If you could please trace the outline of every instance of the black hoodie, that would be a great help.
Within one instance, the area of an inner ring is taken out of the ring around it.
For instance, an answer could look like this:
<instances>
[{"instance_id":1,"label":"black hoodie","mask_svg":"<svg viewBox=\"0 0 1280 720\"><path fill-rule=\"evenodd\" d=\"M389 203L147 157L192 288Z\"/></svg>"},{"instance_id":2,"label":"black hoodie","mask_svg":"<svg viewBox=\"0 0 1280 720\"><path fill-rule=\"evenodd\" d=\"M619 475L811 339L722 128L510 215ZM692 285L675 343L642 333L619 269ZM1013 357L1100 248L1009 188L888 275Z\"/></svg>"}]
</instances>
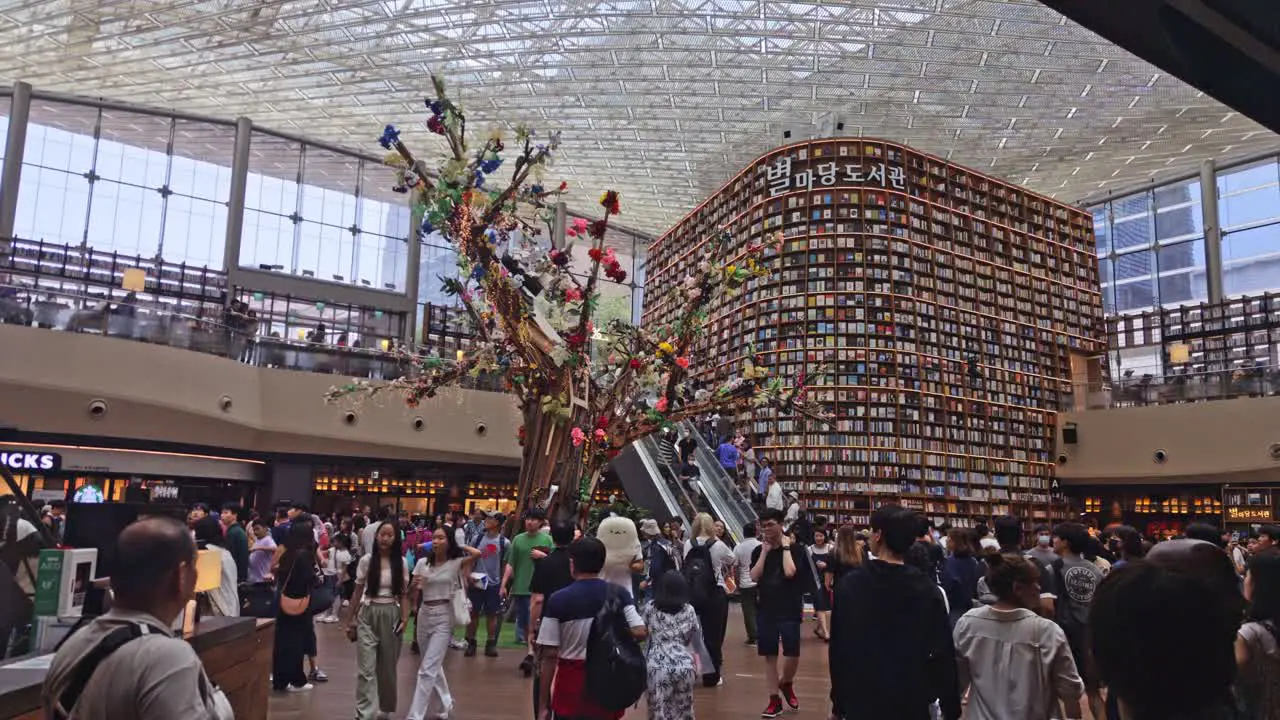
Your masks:
<instances>
[{"instance_id":1,"label":"black hoodie","mask_svg":"<svg viewBox=\"0 0 1280 720\"><path fill-rule=\"evenodd\" d=\"M938 699L945 720L957 719L962 715L954 646L943 597L937 585L916 568L874 560L847 572L835 589L830 628L829 661L833 712L851 720L866 718L891 718L895 720L927 720L931 701Z\"/></svg>"}]
</instances>

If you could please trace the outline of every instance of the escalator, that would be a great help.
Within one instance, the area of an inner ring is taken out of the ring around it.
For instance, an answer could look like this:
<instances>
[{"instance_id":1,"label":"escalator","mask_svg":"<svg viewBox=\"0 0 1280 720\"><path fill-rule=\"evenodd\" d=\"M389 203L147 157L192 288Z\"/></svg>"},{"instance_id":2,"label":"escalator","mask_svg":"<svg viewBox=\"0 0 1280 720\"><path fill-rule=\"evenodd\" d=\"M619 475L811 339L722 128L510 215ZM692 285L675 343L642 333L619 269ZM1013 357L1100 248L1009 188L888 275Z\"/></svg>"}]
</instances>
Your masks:
<instances>
[{"instance_id":1,"label":"escalator","mask_svg":"<svg viewBox=\"0 0 1280 720\"><path fill-rule=\"evenodd\" d=\"M730 476L720 465L715 453L691 422L687 421L680 425L680 435L688 435L696 439L697 445L690 459L698 468L700 475L698 482L713 516L723 521L729 534L735 543L741 541L743 527L758 520L757 513L739 486L735 478Z\"/></svg>"},{"instance_id":2,"label":"escalator","mask_svg":"<svg viewBox=\"0 0 1280 720\"><path fill-rule=\"evenodd\" d=\"M699 477L687 483L679 478L679 468L664 461L657 434L647 436L630 444L611 463L608 470L617 480L633 504L647 509L659 522L678 518L688 529L696 513L706 512L725 523L727 532L735 543L742 540L742 530L745 524L758 520L756 512L735 481L719 464L714 453L690 422L680 425L680 433L696 437L698 444L690 460L698 468Z\"/></svg>"},{"instance_id":3,"label":"escalator","mask_svg":"<svg viewBox=\"0 0 1280 720\"><path fill-rule=\"evenodd\" d=\"M649 436L627 446L609 465L607 471L615 477L632 504L646 509L657 521L680 520L687 529L698 509L670 467L663 463L655 441Z\"/></svg>"}]
</instances>

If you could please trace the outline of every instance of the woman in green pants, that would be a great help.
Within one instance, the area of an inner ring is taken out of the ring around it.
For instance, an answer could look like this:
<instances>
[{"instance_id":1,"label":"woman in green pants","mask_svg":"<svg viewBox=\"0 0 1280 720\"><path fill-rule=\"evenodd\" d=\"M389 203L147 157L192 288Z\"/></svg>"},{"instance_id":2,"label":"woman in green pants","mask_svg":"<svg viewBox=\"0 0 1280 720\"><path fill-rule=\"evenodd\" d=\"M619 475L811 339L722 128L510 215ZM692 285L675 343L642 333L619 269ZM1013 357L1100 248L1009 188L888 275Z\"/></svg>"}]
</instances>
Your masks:
<instances>
[{"instance_id":1,"label":"woman in green pants","mask_svg":"<svg viewBox=\"0 0 1280 720\"><path fill-rule=\"evenodd\" d=\"M402 551L400 535L393 523L382 523L376 534L373 551L360 558L352 602L353 616L347 629L348 638L357 643L356 720L379 720L390 716L396 709L396 665L401 645L401 637L406 625L410 610L408 599L409 571Z\"/></svg>"}]
</instances>

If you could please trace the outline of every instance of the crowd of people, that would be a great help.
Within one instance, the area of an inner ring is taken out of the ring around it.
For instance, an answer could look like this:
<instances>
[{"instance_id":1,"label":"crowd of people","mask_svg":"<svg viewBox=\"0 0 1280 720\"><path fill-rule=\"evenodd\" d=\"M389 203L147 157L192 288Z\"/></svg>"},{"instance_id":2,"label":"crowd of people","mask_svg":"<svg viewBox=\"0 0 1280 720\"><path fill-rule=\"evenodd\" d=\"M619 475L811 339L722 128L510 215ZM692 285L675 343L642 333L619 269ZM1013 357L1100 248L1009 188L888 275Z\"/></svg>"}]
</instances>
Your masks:
<instances>
[{"instance_id":1,"label":"crowd of people","mask_svg":"<svg viewBox=\"0 0 1280 720\"><path fill-rule=\"evenodd\" d=\"M127 656L133 666L103 661L103 678L133 672L164 686L159 709L194 708L218 718L223 701L185 645L169 643L172 621L191 594L194 549L220 551L223 583L199 599L208 614L256 614L276 619L271 684L279 692L304 692L329 678L319 665L316 623L342 623L356 655L355 718L373 720L397 713L397 663L406 629L419 660L407 719L448 718L465 699L450 692L444 662L451 649L497 657L502 618L512 617L520 650L511 666L529 679L535 718L617 718L643 694L651 720L688 720L696 716L696 688L721 686L731 600L741 605L746 641L762 660L764 719L800 710L794 686L808 613L829 657L831 718L1048 718L1130 720L1280 718L1280 529L1266 525L1250 539L1193 523L1182 538L1154 543L1126 525L1100 531L1075 523L1035 527L1024 546L1025 527L1018 518L1001 517L973 528L938 527L896 504L876 508L867 527L839 526L765 506L735 544L723 524L701 513L691 523L625 520L586 534L572 522L551 522L537 509L527 512L513 537L502 534L507 519L492 510L412 522L386 508L321 519L300 503L286 503L263 516L229 503L216 515L204 504L192 508L187 525L152 517L130 526L120 537L114 607L59 648L45 690L46 705L72 711L76 696L129 704L120 687L75 683L78 665L118 629L146 626ZM643 678L638 686L627 682L628 647ZM587 662L607 642L612 662ZM164 717L144 708L129 717Z\"/></svg>"}]
</instances>

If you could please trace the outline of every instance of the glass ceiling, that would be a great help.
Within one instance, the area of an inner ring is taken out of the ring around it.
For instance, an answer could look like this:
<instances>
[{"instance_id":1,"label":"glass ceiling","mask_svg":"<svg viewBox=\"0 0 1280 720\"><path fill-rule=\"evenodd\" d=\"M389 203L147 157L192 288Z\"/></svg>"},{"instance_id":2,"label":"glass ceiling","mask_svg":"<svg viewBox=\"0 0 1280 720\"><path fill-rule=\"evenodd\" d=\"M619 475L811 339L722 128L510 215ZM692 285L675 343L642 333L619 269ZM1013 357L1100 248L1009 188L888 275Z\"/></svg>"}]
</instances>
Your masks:
<instances>
[{"instance_id":1,"label":"glass ceiling","mask_svg":"<svg viewBox=\"0 0 1280 720\"><path fill-rule=\"evenodd\" d=\"M89 95L229 119L245 114L259 125L374 153L382 124L397 123L414 148L432 148L421 98L429 88L428 70L443 69L477 129L499 120L564 131L563 155L550 174L570 182L572 206L589 214L600 190L613 187L623 194L625 225L657 234L666 229L754 157L772 147L844 122L843 135L876 137L904 143L1068 201L1192 169L1206 156L1226 161L1276 147L1275 134L1032 0L848 0L844 2L761 2L741 0L661 0L602 2L582 0L285 0L10 0L0 12L0 78L30 82L36 89Z\"/></svg>"}]
</instances>

